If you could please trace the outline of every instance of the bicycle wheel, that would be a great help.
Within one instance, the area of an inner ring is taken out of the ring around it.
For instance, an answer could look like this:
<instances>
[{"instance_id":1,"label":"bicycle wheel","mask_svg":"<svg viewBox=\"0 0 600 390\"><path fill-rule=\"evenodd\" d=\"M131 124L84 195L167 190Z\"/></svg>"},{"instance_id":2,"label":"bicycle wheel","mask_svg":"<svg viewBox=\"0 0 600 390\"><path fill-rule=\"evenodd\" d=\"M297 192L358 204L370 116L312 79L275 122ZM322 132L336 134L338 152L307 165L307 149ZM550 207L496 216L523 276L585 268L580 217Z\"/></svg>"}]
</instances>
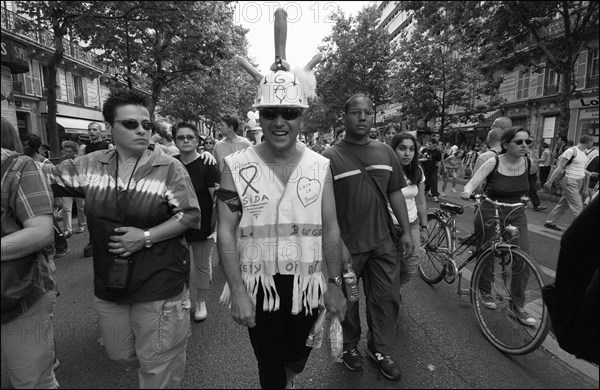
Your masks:
<instances>
[{"instance_id":1,"label":"bicycle wheel","mask_svg":"<svg viewBox=\"0 0 600 390\"><path fill-rule=\"evenodd\" d=\"M450 241L450 231L442 222L436 214L429 213L427 225L429 234L426 242L421 249L419 256L418 265L419 274L426 283L433 284L440 282L444 276L445 262L447 258L447 254L438 252L440 248L449 249Z\"/></svg>"},{"instance_id":2,"label":"bicycle wheel","mask_svg":"<svg viewBox=\"0 0 600 390\"><path fill-rule=\"evenodd\" d=\"M519 249L506 246L497 248L495 253L490 249L486 250L478 259L474 269L471 284L471 297L477 320L484 335L492 345L507 354L518 355L529 353L539 347L545 339L549 329L548 311L542 300L542 288L544 284L541 274L529 256Z\"/></svg>"}]
</instances>

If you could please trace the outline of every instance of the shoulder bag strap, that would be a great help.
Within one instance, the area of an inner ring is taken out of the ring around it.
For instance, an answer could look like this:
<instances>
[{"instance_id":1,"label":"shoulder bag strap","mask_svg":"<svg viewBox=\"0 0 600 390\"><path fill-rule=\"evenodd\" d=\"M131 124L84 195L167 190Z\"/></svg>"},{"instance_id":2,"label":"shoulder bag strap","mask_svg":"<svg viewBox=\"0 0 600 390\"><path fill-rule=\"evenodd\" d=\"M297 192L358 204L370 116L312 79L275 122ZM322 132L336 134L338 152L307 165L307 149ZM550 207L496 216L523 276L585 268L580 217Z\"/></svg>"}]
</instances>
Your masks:
<instances>
[{"instance_id":1,"label":"shoulder bag strap","mask_svg":"<svg viewBox=\"0 0 600 390\"><path fill-rule=\"evenodd\" d=\"M390 214L387 207L387 201L381 189L370 174L366 170L362 163L346 148L340 144L336 144L342 149L346 151L346 156L348 156L353 163L361 172L365 178L376 194L379 201L380 205L383 209L386 219L386 223L394 241L397 242L398 238L395 232L395 228Z\"/></svg>"}]
</instances>

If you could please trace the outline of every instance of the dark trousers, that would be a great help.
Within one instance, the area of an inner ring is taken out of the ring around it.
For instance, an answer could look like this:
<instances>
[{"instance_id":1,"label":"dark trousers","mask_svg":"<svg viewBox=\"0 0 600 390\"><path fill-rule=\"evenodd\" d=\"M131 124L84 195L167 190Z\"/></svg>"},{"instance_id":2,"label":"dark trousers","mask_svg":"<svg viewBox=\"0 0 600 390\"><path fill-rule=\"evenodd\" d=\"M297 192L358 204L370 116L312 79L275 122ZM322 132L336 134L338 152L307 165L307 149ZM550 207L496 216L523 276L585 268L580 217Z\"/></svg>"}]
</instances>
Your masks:
<instances>
[{"instance_id":1,"label":"dark trousers","mask_svg":"<svg viewBox=\"0 0 600 390\"><path fill-rule=\"evenodd\" d=\"M67 240L64 236L64 234L57 221L53 216L54 232L54 247L55 251L61 251L65 250L68 246Z\"/></svg>"},{"instance_id":2,"label":"dark trousers","mask_svg":"<svg viewBox=\"0 0 600 390\"><path fill-rule=\"evenodd\" d=\"M368 252L352 254L352 267L356 274L358 279L363 281L363 287L366 298L366 315L368 328L367 337L367 345L372 350L389 356L397 339L397 325L400 302L400 264L395 246L390 235L378 248ZM359 301L353 302L347 301L347 310L345 319L342 323L344 343L344 350L351 349L357 346L361 335L359 308Z\"/></svg>"},{"instance_id":3,"label":"dark trousers","mask_svg":"<svg viewBox=\"0 0 600 390\"><path fill-rule=\"evenodd\" d=\"M549 166L540 166L539 168L539 172L540 184L543 186L546 182L549 176L550 171L551 167Z\"/></svg>"},{"instance_id":4,"label":"dark trousers","mask_svg":"<svg viewBox=\"0 0 600 390\"><path fill-rule=\"evenodd\" d=\"M512 275L510 288L514 304L519 308L523 308L525 297L525 293L529 277L529 269L524 267L524 262L519 259L513 259L511 266ZM528 252L528 235L527 218L523 209L514 212L506 219L506 217L513 208L501 208L500 214L501 222L506 220L506 224L514 225L520 229L520 236L511 242L519 246L524 252ZM488 260L484 268L479 284L479 288L482 294L490 294L493 275L492 264L497 265L498 260L492 261ZM484 223L494 216L494 207L490 205L483 203L480 208ZM481 234L482 228L481 217L478 212L475 217L475 228L477 234ZM486 243L494 234L494 227L486 227L483 242Z\"/></svg>"},{"instance_id":5,"label":"dark trousers","mask_svg":"<svg viewBox=\"0 0 600 390\"><path fill-rule=\"evenodd\" d=\"M537 175L535 172L534 174L530 174L528 177L529 183L529 191L528 195L534 207L536 208L540 205L540 201L537 192Z\"/></svg>"},{"instance_id":6,"label":"dark trousers","mask_svg":"<svg viewBox=\"0 0 600 390\"><path fill-rule=\"evenodd\" d=\"M437 166L435 169L431 170L425 170L424 172L426 176L425 187L425 192L431 190L431 195L436 197L439 196L438 187L438 175Z\"/></svg>"},{"instance_id":7,"label":"dark trousers","mask_svg":"<svg viewBox=\"0 0 600 390\"><path fill-rule=\"evenodd\" d=\"M286 367L297 374L303 371L312 348L305 345L310 330L318 315L318 309L313 309L309 315L305 315L304 309L296 315L291 314L294 275L275 274L274 279L277 291L280 297L280 310L269 312L263 310L264 292L261 284L257 287L256 312L256 327L248 329L252 346L258 362L259 376L261 388L274 388L283 389L287 384Z\"/></svg>"}]
</instances>

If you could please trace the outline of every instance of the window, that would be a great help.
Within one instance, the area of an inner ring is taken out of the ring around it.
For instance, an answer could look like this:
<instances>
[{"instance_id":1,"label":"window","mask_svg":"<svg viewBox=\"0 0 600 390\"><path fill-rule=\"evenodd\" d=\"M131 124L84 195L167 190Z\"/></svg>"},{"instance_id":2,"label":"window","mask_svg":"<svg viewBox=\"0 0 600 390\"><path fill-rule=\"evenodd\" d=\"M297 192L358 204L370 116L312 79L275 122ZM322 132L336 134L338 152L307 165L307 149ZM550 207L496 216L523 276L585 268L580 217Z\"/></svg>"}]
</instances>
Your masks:
<instances>
[{"instance_id":1,"label":"window","mask_svg":"<svg viewBox=\"0 0 600 390\"><path fill-rule=\"evenodd\" d=\"M561 75L554 70L550 68L546 68L546 75L545 82L544 95L556 94L561 92Z\"/></svg>"},{"instance_id":2,"label":"window","mask_svg":"<svg viewBox=\"0 0 600 390\"><path fill-rule=\"evenodd\" d=\"M73 76L74 94L74 100L75 104L81 105L83 106L84 105L84 101L83 82L82 77L78 76Z\"/></svg>"},{"instance_id":3,"label":"window","mask_svg":"<svg viewBox=\"0 0 600 390\"><path fill-rule=\"evenodd\" d=\"M598 63L599 57L599 48L590 53L589 58L589 64L588 69L589 69L586 82L586 88L597 88L599 85L599 61Z\"/></svg>"},{"instance_id":4,"label":"window","mask_svg":"<svg viewBox=\"0 0 600 390\"><path fill-rule=\"evenodd\" d=\"M529 94L529 90L530 72L529 70L523 70L519 72L519 73L517 89L517 99L524 99L528 98Z\"/></svg>"}]
</instances>

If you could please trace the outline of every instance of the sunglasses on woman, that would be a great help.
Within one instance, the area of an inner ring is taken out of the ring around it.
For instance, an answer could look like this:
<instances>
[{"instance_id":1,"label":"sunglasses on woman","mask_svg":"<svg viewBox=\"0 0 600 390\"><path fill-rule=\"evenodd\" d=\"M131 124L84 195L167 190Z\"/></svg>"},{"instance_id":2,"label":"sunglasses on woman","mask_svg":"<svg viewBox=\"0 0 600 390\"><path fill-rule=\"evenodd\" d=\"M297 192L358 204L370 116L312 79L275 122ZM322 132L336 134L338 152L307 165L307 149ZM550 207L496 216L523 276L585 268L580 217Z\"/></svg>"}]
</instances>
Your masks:
<instances>
[{"instance_id":1,"label":"sunglasses on woman","mask_svg":"<svg viewBox=\"0 0 600 390\"><path fill-rule=\"evenodd\" d=\"M530 139L521 139L519 140L513 141L516 145L521 146L524 141L526 145L531 145L534 141Z\"/></svg>"},{"instance_id":2,"label":"sunglasses on woman","mask_svg":"<svg viewBox=\"0 0 600 390\"><path fill-rule=\"evenodd\" d=\"M280 114L283 119L288 121L297 119L301 115L301 111L295 109L287 108L267 108L259 111L261 117L266 120L275 120Z\"/></svg>"},{"instance_id":3,"label":"sunglasses on woman","mask_svg":"<svg viewBox=\"0 0 600 390\"><path fill-rule=\"evenodd\" d=\"M123 126L129 130L134 130L138 129L140 125L145 130L153 130L154 126L153 122L148 121L140 122L136 121L138 120L127 119L125 120L116 120L113 122L118 122L122 123Z\"/></svg>"},{"instance_id":4,"label":"sunglasses on woman","mask_svg":"<svg viewBox=\"0 0 600 390\"><path fill-rule=\"evenodd\" d=\"M187 140L188 141L192 141L196 139L197 138L193 135L180 135L176 137L176 140L181 141Z\"/></svg>"}]
</instances>

